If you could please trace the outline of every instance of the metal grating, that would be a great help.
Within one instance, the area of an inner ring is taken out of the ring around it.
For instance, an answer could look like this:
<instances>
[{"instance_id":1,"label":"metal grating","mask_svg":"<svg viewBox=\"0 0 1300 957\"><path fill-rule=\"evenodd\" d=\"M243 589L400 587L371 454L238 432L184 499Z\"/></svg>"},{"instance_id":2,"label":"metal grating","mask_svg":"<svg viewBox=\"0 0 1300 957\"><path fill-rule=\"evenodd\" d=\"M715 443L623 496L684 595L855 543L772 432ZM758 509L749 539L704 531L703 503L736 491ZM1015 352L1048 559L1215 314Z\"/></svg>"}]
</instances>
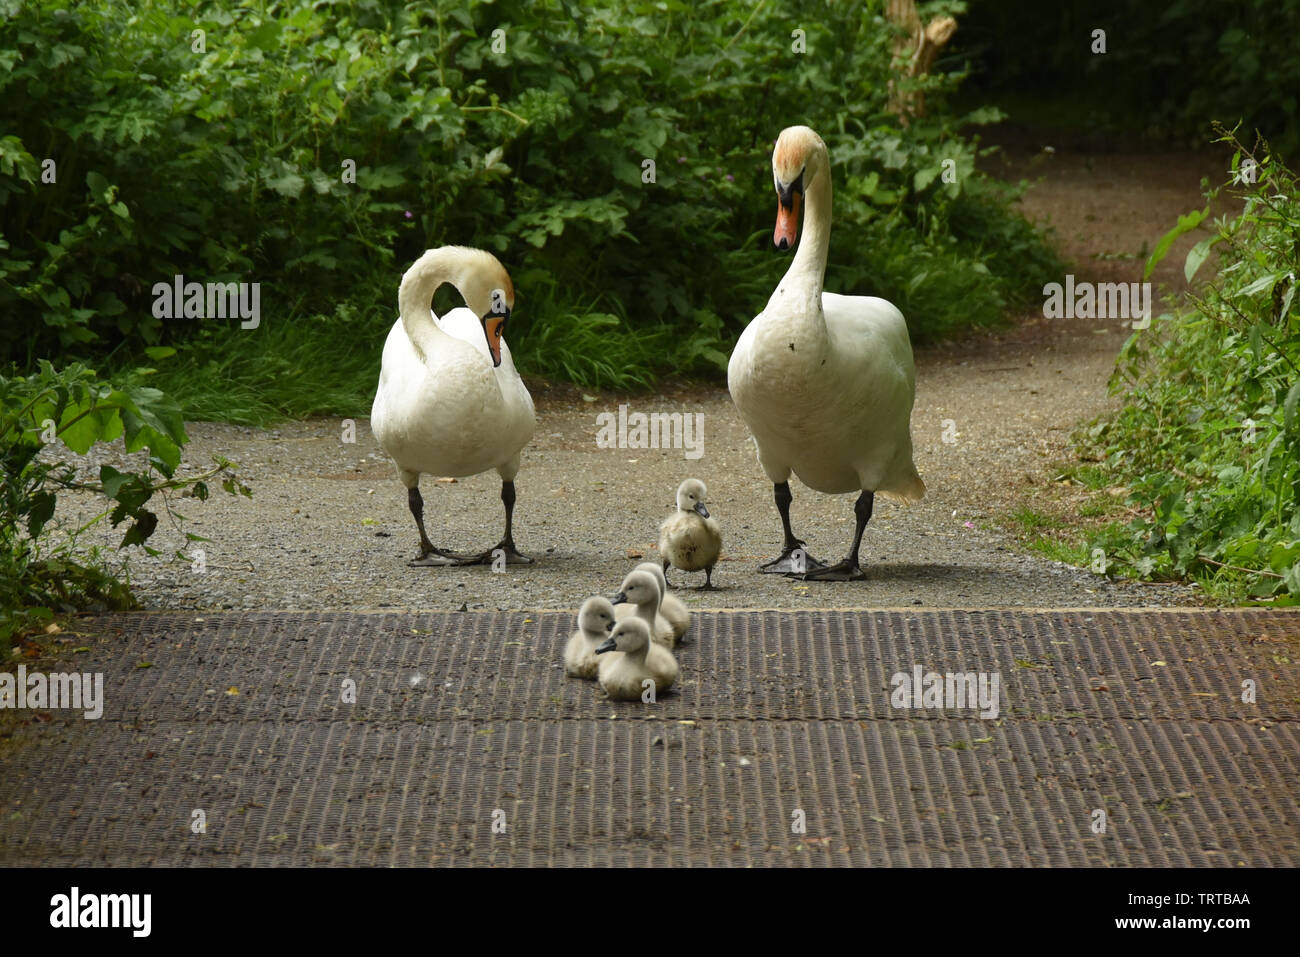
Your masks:
<instances>
[{"instance_id":1,"label":"metal grating","mask_svg":"<svg viewBox=\"0 0 1300 957\"><path fill-rule=\"evenodd\" d=\"M563 613L178 613L105 616L80 623L92 652L78 655L79 670L105 672L105 717L93 723L56 711L22 726L0 760L0 864L225 865L565 865L1294 866L1300 862L1300 617L1279 611L890 611L702 612L680 654L681 683L655 705L608 702L594 684L564 678L559 655L573 618ZM926 670L999 672L1003 686L999 719L980 720L973 709L901 711L890 707L890 676L919 664ZM206 813L206 834L188 830L194 808ZM357 703L339 700L344 678L357 683ZM1258 686L1258 703L1240 701L1245 678ZM1089 828L1098 807L1107 811L1106 834ZM806 834L791 830L797 810L806 818Z\"/></svg>"}]
</instances>

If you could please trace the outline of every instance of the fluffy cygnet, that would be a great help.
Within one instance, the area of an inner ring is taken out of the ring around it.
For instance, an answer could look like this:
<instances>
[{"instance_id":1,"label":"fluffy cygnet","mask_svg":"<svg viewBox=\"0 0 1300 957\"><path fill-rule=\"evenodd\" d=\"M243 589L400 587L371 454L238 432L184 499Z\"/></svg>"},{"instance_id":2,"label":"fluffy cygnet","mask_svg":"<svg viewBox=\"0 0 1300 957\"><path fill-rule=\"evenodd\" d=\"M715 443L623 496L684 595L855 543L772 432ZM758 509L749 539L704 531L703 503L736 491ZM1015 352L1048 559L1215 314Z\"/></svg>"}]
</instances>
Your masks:
<instances>
[{"instance_id":1,"label":"fluffy cygnet","mask_svg":"<svg viewBox=\"0 0 1300 957\"><path fill-rule=\"evenodd\" d=\"M636 617L619 622L607 640L598 647L597 654L601 656L598 675L600 685L610 698L618 700L642 700L652 681L656 696L665 692L674 684L679 672L678 665L671 652L650 640L650 631L643 619Z\"/></svg>"}]
</instances>

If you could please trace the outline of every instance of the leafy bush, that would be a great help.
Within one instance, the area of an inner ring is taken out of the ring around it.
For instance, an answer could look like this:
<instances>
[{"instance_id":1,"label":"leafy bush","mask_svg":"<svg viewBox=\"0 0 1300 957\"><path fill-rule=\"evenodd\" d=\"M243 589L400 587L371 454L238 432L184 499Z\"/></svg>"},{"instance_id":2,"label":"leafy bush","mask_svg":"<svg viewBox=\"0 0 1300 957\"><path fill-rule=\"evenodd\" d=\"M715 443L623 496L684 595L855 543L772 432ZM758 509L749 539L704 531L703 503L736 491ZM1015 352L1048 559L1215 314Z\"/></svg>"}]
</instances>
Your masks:
<instances>
[{"instance_id":1,"label":"leafy bush","mask_svg":"<svg viewBox=\"0 0 1300 957\"><path fill-rule=\"evenodd\" d=\"M114 527L127 523L120 548L138 544L154 555L160 554L145 544L155 531L159 516L148 507L156 494L185 489L201 500L208 496L207 480L221 474L226 491L249 493L233 476L231 464L221 459L208 473L181 478L174 475L186 437L179 407L155 388L143 385L146 369L117 386L99 379L93 371L78 363L57 372L49 362L41 359L38 372L25 377L0 375L0 546L0 653L15 632L49 617L56 610L97 600L117 609L133 604L128 585L115 579L96 550L79 549L77 536L106 517ZM122 437L127 453L148 448L149 466L145 471L121 471L109 465L100 466L98 481L79 479L75 468L39 453L59 439L73 452L83 456L95 442L112 440ZM108 504L102 513L69 535L52 535L59 492L66 490L88 491L103 495Z\"/></svg>"},{"instance_id":2,"label":"leafy bush","mask_svg":"<svg viewBox=\"0 0 1300 957\"><path fill-rule=\"evenodd\" d=\"M460 242L494 250L512 271L520 294L511 346L522 369L599 385L644 385L663 372L720 376L737 332L763 305L786 263L771 251L770 145L781 127L805 122L824 134L836 165L836 224L828 287L898 300L919 340L971 323L992 323L1045 280L1050 253L1009 207L1009 198L974 170L977 146L956 130L999 118L992 110L945 118L942 106L957 77L924 79L932 115L903 128L886 110L892 35L879 3L770 4L445 0L426 5L387 2L151 3L0 0L0 88L9 121L0 145L0 310L16 319L0 331L0 355L24 364L62 349L83 356L111 347L115 366L130 367L143 346L167 343L180 349L179 361L159 373L165 390L185 391L206 414L222 415L222 391L199 395L206 369L227 370L275 412L301 415L319 402L301 378L320 375L322 354L341 359L332 410L360 412L368 400L400 273L426 246ZM267 319L254 331L213 320L163 320L152 315L152 284L180 274L201 281L261 281ZM268 415L251 404L233 417ZM1030 255L1007 253L1007 237Z\"/></svg>"},{"instance_id":3,"label":"leafy bush","mask_svg":"<svg viewBox=\"0 0 1300 957\"><path fill-rule=\"evenodd\" d=\"M1257 182L1229 184L1246 202L1238 217L1216 221L1213 232L1189 251L1184 269L1190 280L1216 248L1222 253L1216 274L1173 315L1160 316L1149 330L1135 332L1123 349L1111 389L1124 395L1126 405L1116 416L1094 423L1080 437L1085 457L1100 460L1105 482L1127 485L1136 515L1127 525L1111 525L1094 544L1125 571L1162 577L1195 576L1220 593L1292 604L1300 598L1300 325L1297 283L1300 272L1300 193L1295 176L1263 149L1251 154L1229 134L1224 139L1235 145L1234 179L1245 161L1257 162ZM1148 274L1177 234L1196 228L1209 215L1207 210L1185 216L1153 253Z\"/></svg>"}]
</instances>

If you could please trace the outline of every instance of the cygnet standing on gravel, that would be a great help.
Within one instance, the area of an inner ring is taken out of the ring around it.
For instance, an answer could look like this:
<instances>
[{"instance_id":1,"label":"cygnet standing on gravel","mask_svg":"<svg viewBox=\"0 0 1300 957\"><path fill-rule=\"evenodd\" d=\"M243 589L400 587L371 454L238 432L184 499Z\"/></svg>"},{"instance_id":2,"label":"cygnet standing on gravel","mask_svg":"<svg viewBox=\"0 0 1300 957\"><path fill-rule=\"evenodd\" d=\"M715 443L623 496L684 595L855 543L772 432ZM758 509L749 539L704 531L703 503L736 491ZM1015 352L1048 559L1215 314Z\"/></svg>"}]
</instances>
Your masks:
<instances>
[{"instance_id":1,"label":"cygnet standing on gravel","mask_svg":"<svg viewBox=\"0 0 1300 957\"><path fill-rule=\"evenodd\" d=\"M707 490L705 484L697 479L688 479L679 486L676 495L676 511L661 524L659 547L665 573L669 565L688 572L706 571L706 582L700 589L713 589L711 574L720 554L722 539L720 528L705 506Z\"/></svg>"}]
</instances>

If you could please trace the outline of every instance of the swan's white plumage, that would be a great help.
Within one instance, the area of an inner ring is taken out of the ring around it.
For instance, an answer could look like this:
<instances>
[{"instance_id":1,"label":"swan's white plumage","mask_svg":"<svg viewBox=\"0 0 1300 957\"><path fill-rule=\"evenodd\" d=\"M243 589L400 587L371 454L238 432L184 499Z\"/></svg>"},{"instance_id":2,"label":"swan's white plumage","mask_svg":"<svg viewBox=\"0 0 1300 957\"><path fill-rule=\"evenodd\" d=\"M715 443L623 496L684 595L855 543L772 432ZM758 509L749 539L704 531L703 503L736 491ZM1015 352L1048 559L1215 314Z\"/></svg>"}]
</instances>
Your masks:
<instances>
[{"instance_id":1,"label":"swan's white plumage","mask_svg":"<svg viewBox=\"0 0 1300 957\"><path fill-rule=\"evenodd\" d=\"M764 309L743 331L728 363L728 385L738 411L755 438L760 463L772 483L786 482L792 472L808 487L830 494L870 490L892 499L915 503L926 491L913 462L909 420L915 394L913 358L906 324L900 311L885 299L822 293L830 226L830 168L825 146L813 131L801 126L784 131L774 157L774 170L784 162L790 168L788 183L801 171L808 180L804 234L798 253Z\"/></svg>"},{"instance_id":2,"label":"swan's white plumage","mask_svg":"<svg viewBox=\"0 0 1300 957\"><path fill-rule=\"evenodd\" d=\"M662 567L653 562L642 562L636 566L636 570L645 571L654 575L661 589L661 601L658 613L670 626L676 638L680 639L690 627L690 613L685 604L670 592Z\"/></svg>"},{"instance_id":3,"label":"swan's white plumage","mask_svg":"<svg viewBox=\"0 0 1300 957\"><path fill-rule=\"evenodd\" d=\"M640 700L646 689L646 681L653 681L656 695L661 694L671 688L679 674L678 664L670 651L650 640L650 631L641 618L630 618L618 623L610 637L616 650L603 652L600 656L598 679L602 688L610 698L618 700Z\"/></svg>"},{"instance_id":4,"label":"swan's white plumage","mask_svg":"<svg viewBox=\"0 0 1300 957\"><path fill-rule=\"evenodd\" d=\"M510 283L505 271L491 254L462 247L444 247L426 252L403 276L399 302L402 313L385 341L379 385L372 408L371 428L382 448L394 459L404 484L414 488L421 473L464 478L493 468L508 482L518 473L520 452L532 436L536 422L533 401L516 370L506 343L501 341L501 364L494 368L479 316L489 312L491 290ZM429 309L434 291L446 281L455 284L471 307L451 310L438 320Z\"/></svg>"},{"instance_id":5,"label":"swan's white plumage","mask_svg":"<svg viewBox=\"0 0 1300 957\"><path fill-rule=\"evenodd\" d=\"M596 595L586 600L580 608L577 618L578 628L572 634L566 645L564 654L565 670L568 675L588 679L595 679L599 664L596 648L606 640L615 622L614 608L607 599Z\"/></svg>"}]
</instances>

